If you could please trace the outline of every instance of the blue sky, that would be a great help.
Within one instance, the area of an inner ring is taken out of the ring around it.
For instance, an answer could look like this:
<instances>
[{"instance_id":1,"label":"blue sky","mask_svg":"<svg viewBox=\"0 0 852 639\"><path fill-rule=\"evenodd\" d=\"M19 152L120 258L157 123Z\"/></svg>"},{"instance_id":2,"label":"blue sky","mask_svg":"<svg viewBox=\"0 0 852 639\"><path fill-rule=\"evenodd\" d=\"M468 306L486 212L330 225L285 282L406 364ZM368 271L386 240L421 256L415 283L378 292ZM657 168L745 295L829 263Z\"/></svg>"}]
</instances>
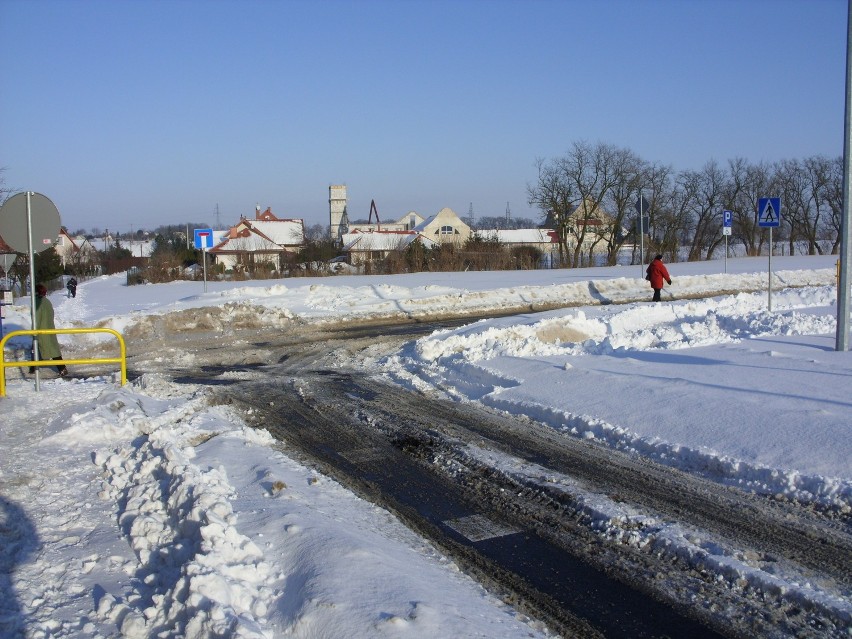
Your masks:
<instances>
[{"instance_id":1,"label":"blue sky","mask_svg":"<svg viewBox=\"0 0 852 639\"><path fill-rule=\"evenodd\" d=\"M281 217L302 218L309 224L328 223L328 185L342 183L348 186L350 218L366 218L373 198L383 219L396 219L411 209L427 216L446 206L465 216L472 204L475 216L504 215L508 203L513 217L541 218L526 202L526 185L535 180L535 159L562 156L574 141L603 142L629 148L647 160L698 170L708 161L744 157L754 162L842 154L847 3L843 0L521 0L157 1L0 0L0 162L7 187L37 191L53 199L69 229L98 227L122 232L169 223L204 222L228 226L260 205Z\"/></svg>"}]
</instances>

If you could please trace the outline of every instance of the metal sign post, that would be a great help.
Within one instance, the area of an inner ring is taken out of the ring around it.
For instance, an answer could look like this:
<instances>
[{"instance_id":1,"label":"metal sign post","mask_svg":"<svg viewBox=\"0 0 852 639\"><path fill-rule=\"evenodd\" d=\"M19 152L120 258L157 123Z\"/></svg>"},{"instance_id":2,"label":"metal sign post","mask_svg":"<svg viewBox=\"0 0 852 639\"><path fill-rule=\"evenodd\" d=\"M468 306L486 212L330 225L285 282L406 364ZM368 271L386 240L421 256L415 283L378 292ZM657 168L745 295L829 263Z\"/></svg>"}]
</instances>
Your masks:
<instances>
[{"instance_id":1,"label":"metal sign post","mask_svg":"<svg viewBox=\"0 0 852 639\"><path fill-rule=\"evenodd\" d=\"M33 331L38 328L36 321L36 291L33 244L32 239L32 202L31 197L33 193L28 191L26 194L27 201L26 208L27 224L28 246L31 318ZM37 361L40 359L38 341L34 336L32 346L33 361ZM40 392L40 367L35 367L35 390Z\"/></svg>"},{"instance_id":2,"label":"metal sign post","mask_svg":"<svg viewBox=\"0 0 852 639\"><path fill-rule=\"evenodd\" d=\"M769 245L768 268L768 311L771 312L772 310L772 271L771 260L774 248L772 226L769 229Z\"/></svg>"},{"instance_id":3,"label":"metal sign post","mask_svg":"<svg viewBox=\"0 0 852 639\"><path fill-rule=\"evenodd\" d=\"M725 250L724 273L727 273L727 262L729 250L728 243L728 238L731 234L732 226L732 211L728 210L723 210L723 234L725 238Z\"/></svg>"},{"instance_id":4,"label":"metal sign post","mask_svg":"<svg viewBox=\"0 0 852 639\"><path fill-rule=\"evenodd\" d=\"M769 271L768 278L768 311L772 311L771 293L772 291L772 272L771 261L773 250L772 228L780 226L781 210L781 203L780 198L760 198L758 210L758 226L769 228L769 262L768 267Z\"/></svg>"},{"instance_id":5,"label":"metal sign post","mask_svg":"<svg viewBox=\"0 0 852 639\"><path fill-rule=\"evenodd\" d=\"M202 250L203 268L204 290L205 294L207 291L207 276L206 255L207 249L212 247L213 243L213 230L208 228L209 229L194 229L194 244L196 249Z\"/></svg>"},{"instance_id":6,"label":"metal sign post","mask_svg":"<svg viewBox=\"0 0 852 639\"><path fill-rule=\"evenodd\" d=\"M640 273L643 278L645 274L644 253L644 235L649 226L649 217L647 221L644 212L650 208L648 201L643 197L640 190L639 198L636 203L635 208L639 214L639 218L637 222L637 228L640 238Z\"/></svg>"},{"instance_id":7,"label":"metal sign post","mask_svg":"<svg viewBox=\"0 0 852 639\"><path fill-rule=\"evenodd\" d=\"M847 7L847 31L844 126L842 199L843 205L842 210L840 264L837 294L837 322L835 347L837 351L847 351L849 346L850 294L850 279L852 279L852 210L852 0L849 0Z\"/></svg>"}]
</instances>

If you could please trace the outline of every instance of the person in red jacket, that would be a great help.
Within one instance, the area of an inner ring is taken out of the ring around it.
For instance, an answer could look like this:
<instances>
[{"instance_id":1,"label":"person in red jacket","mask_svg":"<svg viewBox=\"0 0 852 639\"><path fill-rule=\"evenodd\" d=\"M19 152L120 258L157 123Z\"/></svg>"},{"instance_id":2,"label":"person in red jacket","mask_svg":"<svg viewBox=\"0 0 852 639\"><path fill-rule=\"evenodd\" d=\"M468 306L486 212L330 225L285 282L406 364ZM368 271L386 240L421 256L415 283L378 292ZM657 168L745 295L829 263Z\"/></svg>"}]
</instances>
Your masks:
<instances>
[{"instance_id":1,"label":"person in red jacket","mask_svg":"<svg viewBox=\"0 0 852 639\"><path fill-rule=\"evenodd\" d=\"M654 295L652 301L657 302L661 301L660 294L665 280L671 286L672 282L666 267L662 261L662 255L656 255L647 268L646 273L646 278L650 283L654 291Z\"/></svg>"}]
</instances>

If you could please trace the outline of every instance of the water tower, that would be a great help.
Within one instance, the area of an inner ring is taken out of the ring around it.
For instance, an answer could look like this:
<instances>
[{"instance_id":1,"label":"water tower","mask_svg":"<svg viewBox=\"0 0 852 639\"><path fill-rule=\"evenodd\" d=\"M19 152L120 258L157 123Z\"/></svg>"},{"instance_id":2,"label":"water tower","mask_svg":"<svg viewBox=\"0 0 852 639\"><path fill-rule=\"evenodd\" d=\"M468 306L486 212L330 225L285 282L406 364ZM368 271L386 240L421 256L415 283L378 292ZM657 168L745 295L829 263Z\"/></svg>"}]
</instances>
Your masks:
<instances>
[{"instance_id":1,"label":"water tower","mask_svg":"<svg viewBox=\"0 0 852 639\"><path fill-rule=\"evenodd\" d=\"M346 185L331 185L329 188L330 238L340 241L344 233L348 232L347 201Z\"/></svg>"}]
</instances>

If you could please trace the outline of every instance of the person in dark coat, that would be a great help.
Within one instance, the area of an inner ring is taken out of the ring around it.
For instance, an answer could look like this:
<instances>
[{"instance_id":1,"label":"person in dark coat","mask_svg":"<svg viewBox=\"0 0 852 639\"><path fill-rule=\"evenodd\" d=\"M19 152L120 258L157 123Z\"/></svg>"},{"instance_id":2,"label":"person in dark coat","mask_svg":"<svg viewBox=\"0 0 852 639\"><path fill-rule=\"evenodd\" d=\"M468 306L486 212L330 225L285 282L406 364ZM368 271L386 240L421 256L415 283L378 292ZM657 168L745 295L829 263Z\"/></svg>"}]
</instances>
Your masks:
<instances>
[{"instance_id":1,"label":"person in dark coat","mask_svg":"<svg viewBox=\"0 0 852 639\"><path fill-rule=\"evenodd\" d=\"M650 283L654 291L652 301L657 302L662 301L660 296L664 281L671 285L672 281L666 267L662 261L662 255L656 255L649 265L646 270L646 278Z\"/></svg>"},{"instance_id":2,"label":"person in dark coat","mask_svg":"<svg viewBox=\"0 0 852 639\"><path fill-rule=\"evenodd\" d=\"M45 329L55 329L54 312L51 301L47 298L47 290L45 284L37 284L36 289L36 330ZM35 336L38 344L39 360L61 360L62 356L56 334L48 334ZM66 365L57 365L57 370L62 378L68 375ZM29 372L33 373L35 367L31 367Z\"/></svg>"},{"instance_id":3,"label":"person in dark coat","mask_svg":"<svg viewBox=\"0 0 852 639\"><path fill-rule=\"evenodd\" d=\"M67 282L66 287L69 293L70 297L75 298L76 296L77 284L78 286L77 280L73 277Z\"/></svg>"}]
</instances>

